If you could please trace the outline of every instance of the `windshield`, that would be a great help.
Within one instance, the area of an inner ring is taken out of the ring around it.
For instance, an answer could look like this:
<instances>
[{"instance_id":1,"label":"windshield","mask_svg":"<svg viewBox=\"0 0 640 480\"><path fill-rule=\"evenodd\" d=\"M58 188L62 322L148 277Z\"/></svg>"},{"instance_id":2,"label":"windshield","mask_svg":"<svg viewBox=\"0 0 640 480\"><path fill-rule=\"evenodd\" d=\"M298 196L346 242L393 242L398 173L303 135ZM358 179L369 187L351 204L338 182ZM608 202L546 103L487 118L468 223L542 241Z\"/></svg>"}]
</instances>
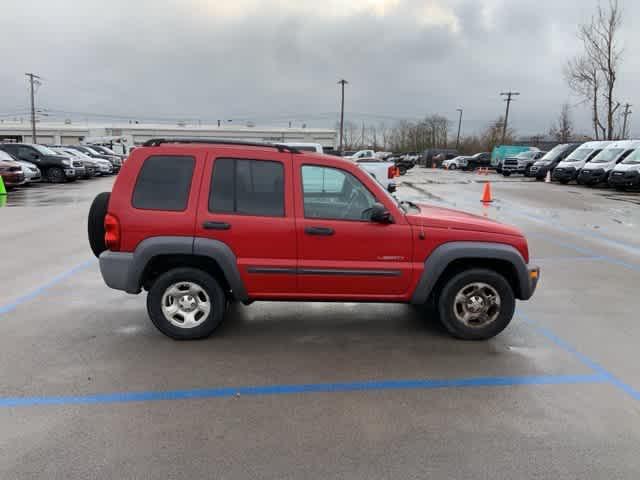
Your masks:
<instances>
[{"instance_id":1,"label":"windshield","mask_svg":"<svg viewBox=\"0 0 640 480\"><path fill-rule=\"evenodd\" d=\"M53 156L60 155L48 147L47 147L39 145L32 145L38 152L44 155L55 155Z\"/></svg>"},{"instance_id":2,"label":"windshield","mask_svg":"<svg viewBox=\"0 0 640 480\"><path fill-rule=\"evenodd\" d=\"M81 147L81 151L87 152L93 155L103 155L103 154L91 148L84 146Z\"/></svg>"},{"instance_id":3,"label":"windshield","mask_svg":"<svg viewBox=\"0 0 640 480\"><path fill-rule=\"evenodd\" d=\"M585 148L581 148L576 150L569 156L569 157L564 160L567 162L573 162L582 161L586 159L593 153L594 149Z\"/></svg>"},{"instance_id":4,"label":"windshield","mask_svg":"<svg viewBox=\"0 0 640 480\"><path fill-rule=\"evenodd\" d=\"M116 155L115 152L108 148L104 146L93 146L92 144L91 148L94 150L98 151L98 153L102 153L110 155Z\"/></svg>"},{"instance_id":5,"label":"windshield","mask_svg":"<svg viewBox=\"0 0 640 480\"><path fill-rule=\"evenodd\" d=\"M607 163L611 161L616 159L624 150L623 148L612 148L610 149L605 149L592 160L591 163Z\"/></svg>"},{"instance_id":6,"label":"windshield","mask_svg":"<svg viewBox=\"0 0 640 480\"><path fill-rule=\"evenodd\" d=\"M638 149L637 149L632 153L626 159L621 162L623 164L640 164L640 148Z\"/></svg>"},{"instance_id":7,"label":"windshield","mask_svg":"<svg viewBox=\"0 0 640 480\"><path fill-rule=\"evenodd\" d=\"M540 162L551 162L555 160L565 151L566 147L566 145L558 145L544 155L540 160Z\"/></svg>"},{"instance_id":8,"label":"windshield","mask_svg":"<svg viewBox=\"0 0 640 480\"><path fill-rule=\"evenodd\" d=\"M526 159L528 159L534 156L537 152L535 151L524 151L526 152L522 152L516 155L515 158Z\"/></svg>"}]
</instances>

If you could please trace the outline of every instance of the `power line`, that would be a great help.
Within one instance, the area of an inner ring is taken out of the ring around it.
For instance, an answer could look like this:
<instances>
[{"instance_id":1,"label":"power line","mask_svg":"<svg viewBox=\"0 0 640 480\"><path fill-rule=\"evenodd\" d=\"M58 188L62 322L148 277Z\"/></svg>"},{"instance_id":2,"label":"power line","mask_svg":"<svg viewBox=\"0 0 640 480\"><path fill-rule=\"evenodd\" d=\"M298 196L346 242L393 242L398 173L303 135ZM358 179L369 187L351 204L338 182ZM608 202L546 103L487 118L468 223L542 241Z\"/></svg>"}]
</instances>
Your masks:
<instances>
[{"instance_id":1,"label":"power line","mask_svg":"<svg viewBox=\"0 0 640 480\"><path fill-rule=\"evenodd\" d=\"M499 95L508 97L503 101L507 102L506 109L505 118L503 126L502 139L501 144L504 144L507 130L508 120L510 108L510 103L513 101L512 96L518 96L521 94L518 92L507 91L509 92L503 92Z\"/></svg>"}]
</instances>

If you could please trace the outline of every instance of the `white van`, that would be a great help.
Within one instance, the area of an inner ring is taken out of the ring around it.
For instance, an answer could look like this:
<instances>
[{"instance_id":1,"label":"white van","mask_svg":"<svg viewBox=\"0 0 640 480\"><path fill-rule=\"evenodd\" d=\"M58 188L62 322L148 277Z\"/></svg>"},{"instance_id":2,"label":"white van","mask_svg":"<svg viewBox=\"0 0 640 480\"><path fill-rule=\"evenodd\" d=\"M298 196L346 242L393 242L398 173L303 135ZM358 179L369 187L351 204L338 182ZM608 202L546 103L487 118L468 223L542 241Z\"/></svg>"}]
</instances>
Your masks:
<instances>
[{"instance_id":1,"label":"white van","mask_svg":"<svg viewBox=\"0 0 640 480\"><path fill-rule=\"evenodd\" d=\"M640 147L640 140L628 140L626 141L619 141L613 142L605 148L592 160L584 166L577 178L579 184L593 185L607 181L611 172L617 164L624 160L628 156L636 149Z\"/></svg>"},{"instance_id":2,"label":"white van","mask_svg":"<svg viewBox=\"0 0 640 480\"><path fill-rule=\"evenodd\" d=\"M632 187L640 187L640 148L638 148L620 163L615 166L609 177L608 183L615 188L620 190Z\"/></svg>"},{"instance_id":3,"label":"white van","mask_svg":"<svg viewBox=\"0 0 640 480\"><path fill-rule=\"evenodd\" d=\"M565 184L577 179L581 169L604 149L612 143L611 141L591 141L583 144L575 150L565 159L559 163L552 173L552 180Z\"/></svg>"}]
</instances>

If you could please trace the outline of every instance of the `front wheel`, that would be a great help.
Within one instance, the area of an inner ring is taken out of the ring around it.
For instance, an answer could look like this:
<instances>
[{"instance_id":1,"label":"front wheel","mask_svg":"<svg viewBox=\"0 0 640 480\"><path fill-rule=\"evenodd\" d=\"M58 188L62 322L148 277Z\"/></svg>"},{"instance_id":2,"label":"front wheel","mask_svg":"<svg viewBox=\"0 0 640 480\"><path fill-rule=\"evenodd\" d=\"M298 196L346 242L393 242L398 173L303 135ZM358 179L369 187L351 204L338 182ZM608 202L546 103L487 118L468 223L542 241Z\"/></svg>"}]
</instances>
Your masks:
<instances>
[{"instance_id":1,"label":"front wheel","mask_svg":"<svg viewBox=\"0 0 640 480\"><path fill-rule=\"evenodd\" d=\"M438 298L438 308L440 320L450 333L457 338L465 340L484 340L492 338L504 330L512 319L515 309L515 298L512 288L503 276L491 270L483 269L470 269L454 276L446 283Z\"/></svg>"},{"instance_id":2,"label":"front wheel","mask_svg":"<svg viewBox=\"0 0 640 480\"><path fill-rule=\"evenodd\" d=\"M458 167L454 164L452 164L447 167L450 170L456 170L457 168Z\"/></svg>"},{"instance_id":3,"label":"front wheel","mask_svg":"<svg viewBox=\"0 0 640 480\"><path fill-rule=\"evenodd\" d=\"M507 171L503 171L502 174L505 177L509 177L511 174L511 172Z\"/></svg>"},{"instance_id":4,"label":"front wheel","mask_svg":"<svg viewBox=\"0 0 640 480\"><path fill-rule=\"evenodd\" d=\"M560 183L563 185L567 185L569 182L569 180L562 179L564 180L559 180L559 184Z\"/></svg>"},{"instance_id":5,"label":"front wheel","mask_svg":"<svg viewBox=\"0 0 640 480\"><path fill-rule=\"evenodd\" d=\"M176 268L161 275L154 281L149 291L147 299L147 308L149 316L154 325L163 333L169 337L178 340L189 340L209 337L223 320L227 302L225 294L216 279L201 270L190 268Z\"/></svg>"}]
</instances>

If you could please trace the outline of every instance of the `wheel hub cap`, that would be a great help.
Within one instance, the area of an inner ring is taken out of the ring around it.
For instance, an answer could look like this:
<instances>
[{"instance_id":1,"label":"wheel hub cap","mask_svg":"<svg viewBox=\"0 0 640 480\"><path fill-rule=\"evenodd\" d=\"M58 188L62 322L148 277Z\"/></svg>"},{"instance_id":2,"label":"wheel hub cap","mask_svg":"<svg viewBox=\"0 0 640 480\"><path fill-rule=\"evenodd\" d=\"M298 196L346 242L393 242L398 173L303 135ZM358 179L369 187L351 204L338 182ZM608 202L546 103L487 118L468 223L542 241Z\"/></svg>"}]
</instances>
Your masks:
<instances>
[{"instance_id":1,"label":"wheel hub cap","mask_svg":"<svg viewBox=\"0 0 640 480\"><path fill-rule=\"evenodd\" d=\"M162 311L168 322L177 327L186 329L197 327L207 320L211 311L212 303L207 293L203 287L194 282L179 282L168 287L162 297Z\"/></svg>"},{"instance_id":2,"label":"wheel hub cap","mask_svg":"<svg viewBox=\"0 0 640 480\"><path fill-rule=\"evenodd\" d=\"M499 315L501 310L501 298L495 288L485 283L479 282L475 282L464 286L458 292L454 298L453 312L457 320L467 326L475 328L483 327L495 321Z\"/></svg>"}]
</instances>

